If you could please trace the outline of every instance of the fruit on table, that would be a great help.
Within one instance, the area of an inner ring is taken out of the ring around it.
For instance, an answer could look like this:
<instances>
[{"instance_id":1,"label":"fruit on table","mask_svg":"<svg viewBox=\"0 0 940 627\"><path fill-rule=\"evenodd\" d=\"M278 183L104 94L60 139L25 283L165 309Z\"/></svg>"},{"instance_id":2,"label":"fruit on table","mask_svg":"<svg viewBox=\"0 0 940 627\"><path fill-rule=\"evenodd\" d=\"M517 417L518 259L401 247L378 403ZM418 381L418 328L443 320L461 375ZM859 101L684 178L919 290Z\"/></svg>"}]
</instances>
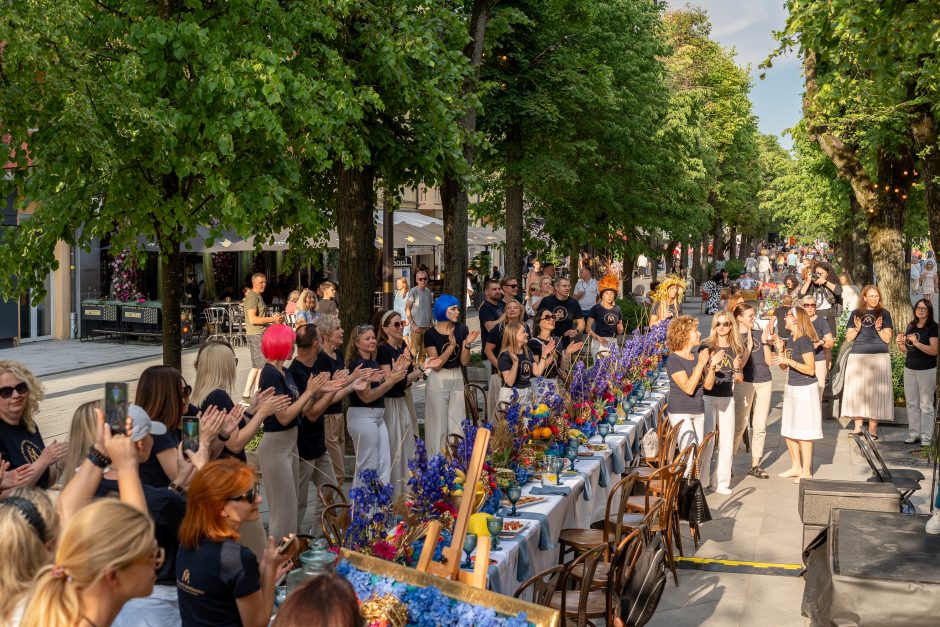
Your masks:
<instances>
[{"instance_id":1,"label":"fruit on table","mask_svg":"<svg viewBox=\"0 0 940 627\"><path fill-rule=\"evenodd\" d=\"M491 536L487 527L487 521L491 518L490 514L480 512L471 515L468 523L467 532L479 536Z\"/></svg>"}]
</instances>

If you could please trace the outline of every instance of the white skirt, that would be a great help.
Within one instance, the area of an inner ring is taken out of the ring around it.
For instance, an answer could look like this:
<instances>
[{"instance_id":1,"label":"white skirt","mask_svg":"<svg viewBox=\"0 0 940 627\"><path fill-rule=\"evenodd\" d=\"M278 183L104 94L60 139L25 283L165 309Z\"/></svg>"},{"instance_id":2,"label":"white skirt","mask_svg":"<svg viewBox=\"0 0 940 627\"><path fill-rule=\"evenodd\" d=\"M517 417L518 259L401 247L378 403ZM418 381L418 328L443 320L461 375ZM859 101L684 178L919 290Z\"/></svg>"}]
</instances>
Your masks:
<instances>
[{"instance_id":1,"label":"white skirt","mask_svg":"<svg viewBox=\"0 0 940 627\"><path fill-rule=\"evenodd\" d=\"M893 386L890 355L886 353L870 354L858 354L853 352L849 355L845 369L840 416L854 418L858 417L872 420L889 422L894 420Z\"/></svg>"},{"instance_id":2,"label":"white skirt","mask_svg":"<svg viewBox=\"0 0 940 627\"><path fill-rule=\"evenodd\" d=\"M821 426L822 420L819 391L819 387L815 384L799 386L792 386L787 384L784 391L781 425L781 435L786 438L796 440L815 440L824 438Z\"/></svg>"}]
</instances>

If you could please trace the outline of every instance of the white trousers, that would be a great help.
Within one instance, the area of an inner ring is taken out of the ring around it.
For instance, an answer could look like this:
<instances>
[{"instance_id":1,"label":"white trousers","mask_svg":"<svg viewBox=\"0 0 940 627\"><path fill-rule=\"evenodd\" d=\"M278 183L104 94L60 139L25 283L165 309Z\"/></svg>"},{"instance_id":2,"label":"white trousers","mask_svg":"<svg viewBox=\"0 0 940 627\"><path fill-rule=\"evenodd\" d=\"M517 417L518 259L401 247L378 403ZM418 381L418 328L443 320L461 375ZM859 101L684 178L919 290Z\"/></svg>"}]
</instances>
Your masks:
<instances>
[{"instance_id":1,"label":"white trousers","mask_svg":"<svg viewBox=\"0 0 940 627\"><path fill-rule=\"evenodd\" d=\"M308 497L311 480L317 489L326 484L336 485L336 478L334 473L332 461L327 452L319 457L311 460L300 459L299 463L300 473L300 481L298 493L298 522L297 527L300 533L306 533L303 524L308 505ZM323 533L321 523L322 512L325 508L317 493L313 498L312 526L309 531L315 537L322 537Z\"/></svg>"},{"instance_id":2,"label":"white trousers","mask_svg":"<svg viewBox=\"0 0 940 627\"><path fill-rule=\"evenodd\" d=\"M753 417L751 423L751 440L750 445L752 459L761 461L766 439L767 425L771 402L772 381L758 383L744 382L734 383L735 425L735 431L732 455L737 453L743 440L743 436L748 427L748 420L753 410Z\"/></svg>"},{"instance_id":3,"label":"white trousers","mask_svg":"<svg viewBox=\"0 0 940 627\"><path fill-rule=\"evenodd\" d=\"M822 399L826 383L826 379L828 372L827 362L824 360L817 360L815 363L815 373L818 381L819 395L821 401Z\"/></svg>"},{"instance_id":4,"label":"white trousers","mask_svg":"<svg viewBox=\"0 0 940 627\"><path fill-rule=\"evenodd\" d=\"M385 397L385 404L384 420L387 431L390 450L390 479L394 489L393 499L397 500L407 489L407 482L410 477L408 462L412 457L415 451L415 438L405 397L395 398Z\"/></svg>"},{"instance_id":5,"label":"white trousers","mask_svg":"<svg viewBox=\"0 0 940 627\"><path fill-rule=\"evenodd\" d=\"M377 471L379 481L387 485L390 480L390 451L388 431L384 421L384 408L349 407L347 414L347 427L354 446L356 460L355 473L352 487L360 487L360 473L366 469L373 469Z\"/></svg>"},{"instance_id":6,"label":"white trousers","mask_svg":"<svg viewBox=\"0 0 940 627\"><path fill-rule=\"evenodd\" d=\"M727 397L716 397L705 395L705 417L706 429L718 427L718 459L714 479L717 488L730 489L735 427L735 409L733 396ZM701 479L704 487L710 486L713 480L710 476L713 445L709 445L702 453Z\"/></svg>"},{"instance_id":7,"label":"white trousers","mask_svg":"<svg viewBox=\"0 0 940 627\"><path fill-rule=\"evenodd\" d=\"M692 443L698 444L703 438L705 434L705 414L685 414L669 413L668 417L672 426L679 425L680 429L678 440L678 446L680 450L685 448ZM691 456L686 471L686 476L688 476L691 466Z\"/></svg>"},{"instance_id":8,"label":"white trousers","mask_svg":"<svg viewBox=\"0 0 940 627\"><path fill-rule=\"evenodd\" d=\"M936 387L936 368L924 370L913 370L904 368L904 387L910 435L929 439L933 437L934 412L934 395Z\"/></svg>"},{"instance_id":9,"label":"white trousers","mask_svg":"<svg viewBox=\"0 0 940 627\"><path fill-rule=\"evenodd\" d=\"M514 389L516 391L518 402L524 404L528 402L531 396L531 387L518 389L506 387L500 387L498 395L498 402L500 403L504 402L508 403L511 402Z\"/></svg>"},{"instance_id":10,"label":"white trousers","mask_svg":"<svg viewBox=\"0 0 940 627\"><path fill-rule=\"evenodd\" d=\"M465 417L464 390L464 382L462 374L458 368L450 369L443 369L436 371L431 371L428 376L426 387L425 427L426 447L429 457L441 451L445 444L447 436L451 433L462 434L462 423Z\"/></svg>"}]
</instances>

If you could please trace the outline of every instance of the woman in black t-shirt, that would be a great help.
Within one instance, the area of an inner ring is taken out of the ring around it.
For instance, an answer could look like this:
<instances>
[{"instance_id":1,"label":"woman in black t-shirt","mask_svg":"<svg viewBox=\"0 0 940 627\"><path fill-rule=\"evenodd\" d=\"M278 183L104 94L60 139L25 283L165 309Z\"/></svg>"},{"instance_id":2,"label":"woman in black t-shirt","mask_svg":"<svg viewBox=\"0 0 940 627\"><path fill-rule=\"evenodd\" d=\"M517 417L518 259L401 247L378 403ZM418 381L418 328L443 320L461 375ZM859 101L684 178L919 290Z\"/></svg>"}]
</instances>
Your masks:
<instances>
[{"instance_id":1,"label":"woman in black t-shirt","mask_svg":"<svg viewBox=\"0 0 940 627\"><path fill-rule=\"evenodd\" d=\"M741 303L735 308L734 317L744 351L742 355L742 380L734 385L735 423L735 434L732 454L736 454L748 428L748 418L752 415L752 435L750 445L752 465L748 474L757 478L766 479L770 477L761 466L771 401L772 385L772 378L769 366L772 356L767 340L770 333L769 324L763 331L755 326L755 309L747 303Z\"/></svg>"},{"instance_id":2,"label":"woman in black t-shirt","mask_svg":"<svg viewBox=\"0 0 940 627\"><path fill-rule=\"evenodd\" d=\"M609 350L610 346L616 345L616 335L624 333L621 309L615 304L616 288L606 287L601 290L600 298L602 300L591 307L586 324L589 336L593 338L592 345L592 354L596 358L599 352Z\"/></svg>"},{"instance_id":3,"label":"woman in black t-shirt","mask_svg":"<svg viewBox=\"0 0 940 627\"><path fill-rule=\"evenodd\" d=\"M52 442L46 447L34 419L43 396L42 386L29 369L17 362L0 360L0 453L4 462L10 462L10 467L5 474L0 492L9 488L35 486L43 488L51 487L58 476L57 464L67 453L67 443Z\"/></svg>"},{"instance_id":4,"label":"woman in black t-shirt","mask_svg":"<svg viewBox=\"0 0 940 627\"><path fill-rule=\"evenodd\" d=\"M715 371L714 386L704 391L704 402L705 410L704 433L708 433L717 427L720 433L735 434L735 412L733 388L735 383L742 380L741 369L744 349L731 314L723 310L714 314L709 337L702 343L702 348L707 348L712 355L721 355L721 359L710 367ZM719 438L717 467L715 473L716 482L715 489L717 493L726 495L731 494L730 485L734 438L732 437ZM701 453L701 481L704 488L711 486L710 476L712 445L708 445Z\"/></svg>"},{"instance_id":5,"label":"woman in black t-shirt","mask_svg":"<svg viewBox=\"0 0 940 627\"><path fill-rule=\"evenodd\" d=\"M573 342L563 349L554 334L556 323L556 316L552 311L546 310L538 314L535 320L535 334L527 343L529 348L537 362L541 360L548 360L543 369L542 376L546 382L556 383L560 373L568 371L571 360L571 355L578 353L584 345L583 341ZM551 344L555 345L553 349L548 349Z\"/></svg>"},{"instance_id":6,"label":"woman in black t-shirt","mask_svg":"<svg viewBox=\"0 0 940 627\"><path fill-rule=\"evenodd\" d=\"M505 326L501 349L498 359L498 366L502 379L498 400L499 403L510 402L514 391L520 403L525 404L530 397L532 377L541 376L544 371L554 360L556 356L553 343L549 343L545 354L536 362L534 355L527 345L528 335L524 324L520 322L511 322Z\"/></svg>"},{"instance_id":7,"label":"woman in black t-shirt","mask_svg":"<svg viewBox=\"0 0 940 627\"><path fill-rule=\"evenodd\" d=\"M347 412L347 427L355 449L356 465L352 484L354 488L361 485L361 471L368 469L375 470L382 484L389 484L391 476L391 455L389 433L384 420L385 407L384 396L407 376L410 356L400 355L393 363L388 375L381 371L376 361L377 339L372 325L357 326L352 332L347 346L346 357L350 369L354 370L359 366L376 371L362 382L369 384L357 387L349 397L349 406ZM410 426L410 415L407 420Z\"/></svg>"},{"instance_id":8,"label":"woman in black t-shirt","mask_svg":"<svg viewBox=\"0 0 940 627\"><path fill-rule=\"evenodd\" d=\"M274 606L275 582L288 571L292 551L277 554L275 536L268 540L259 564L254 554L240 543L241 528L248 522L260 520L259 505L262 499L254 471L234 458L212 462L196 472L188 492L188 507L179 531L180 545L176 560L177 593L182 624L227 627L261 627L268 624Z\"/></svg>"},{"instance_id":9,"label":"woman in black t-shirt","mask_svg":"<svg viewBox=\"0 0 940 627\"><path fill-rule=\"evenodd\" d=\"M143 371L137 385L134 403L143 408L151 420L163 423L166 427L166 434L154 436L152 451L148 459L141 464L139 469L142 483L153 487L164 488L177 478L177 449L181 440L180 426L182 417L187 410L189 405L185 398L184 383L180 371L170 366L151 366Z\"/></svg>"},{"instance_id":10,"label":"woman in black t-shirt","mask_svg":"<svg viewBox=\"0 0 940 627\"><path fill-rule=\"evenodd\" d=\"M924 446L930 445L933 434L934 412L934 397L936 389L936 375L938 344L938 325L934 318L932 305L928 299L920 299L913 307L914 316L903 334L898 334L896 341L901 351L906 353L904 376L904 390L907 408L909 436L904 443L911 444L919 441Z\"/></svg>"},{"instance_id":11,"label":"woman in black t-shirt","mask_svg":"<svg viewBox=\"0 0 940 627\"><path fill-rule=\"evenodd\" d=\"M869 434L877 440L877 421L893 421L894 407L891 361L888 347L894 336L892 319L889 312L883 308L880 290L873 285L867 285L861 290L859 308L851 313L848 320L845 341L854 343L846 363L840 412L842 417L853 419L855 424L854 433L860 433L864 420L868 419Z\"/></svg>"},{"instance_id":12,"label":"woman in black t-shirt","mask_svg":"<svg viewBox=\"0 0 940 627\"><path fill-rule=\"evenodd\" d=\"M425 423L426 447L429 455L439 452L444 446L449 433L462 434L462 425L465 415L464 394L463 390L464 382L460 367L469 364L472 342L479 338L479 332L470 332L465 324L459 323L460 309L457 298L445 293L434 302L433 312L436 323L424 334L424 345L431 359L440 358L440 366L431 367L426 386L426 402Z\"/></svg>"},{"instance_id":13,"label":"woman in black t-shirt","mask_svg":"<svg viewBox=\"0 0 940 627\"><path fill-rule=\"evenodd\" d=\"M820 395L816 377L815 344L818 338L808 314L802 308L794 307L784 316L785 324L791 335L791 339L785 342L778 338L776 342L777 353L772 357L772 363L788 373L788 379L784 393L781 423L781 435L785 438L791 461L791 469L777 475L781 477L794 477L794 484L812 477L813 440L822 439Z\"/></svg>"},{"instance_id":14,"label":"woman in black t-shirt","mask_svg":"<svg viewBox=\"0 0 940 627\"><path fill-rule=\"evenodd\" d=\"M484 357L489 361L493 368L493 373L489 379L487 397L487 403L490 413L489 419L495 410L498 403L499 390L502 386L502 379L498 366L498 355L501 350L505 325L511 322L524 322L525 311L519 301L510 301L505 305L503 322L493 327L489 332L483 348Z\"/></svg>"}]
</instances>

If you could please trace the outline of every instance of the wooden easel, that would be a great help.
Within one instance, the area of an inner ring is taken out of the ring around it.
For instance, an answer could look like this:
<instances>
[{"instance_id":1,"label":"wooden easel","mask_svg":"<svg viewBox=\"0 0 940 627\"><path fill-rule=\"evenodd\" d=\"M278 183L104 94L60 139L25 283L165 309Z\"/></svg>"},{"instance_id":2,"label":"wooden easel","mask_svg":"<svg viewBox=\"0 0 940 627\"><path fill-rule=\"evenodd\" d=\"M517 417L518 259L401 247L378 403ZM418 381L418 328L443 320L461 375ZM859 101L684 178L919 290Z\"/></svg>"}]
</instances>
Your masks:
<instances>
[{"instance_id":1,"label":"wooden easel","mask_svg":"<svg viewBox=\"0 0 940 627\"><path fill-rule=\"evenodd\" d=\"M476 548L476 558L473 572L467 572L460 569L461 558L469 521L472 511L490 437L490 431L480 427L477 431L472 455L466 474L464 487L450 545L443 548L441 561L433 561L433 557L440 534L441 528L440 522L436 520L429 523L428 530L420 557L416 569L420 571L457 581L482 589L486 589L491 541L489 536L479 536Z\"/></svg>"}]
</instances>

